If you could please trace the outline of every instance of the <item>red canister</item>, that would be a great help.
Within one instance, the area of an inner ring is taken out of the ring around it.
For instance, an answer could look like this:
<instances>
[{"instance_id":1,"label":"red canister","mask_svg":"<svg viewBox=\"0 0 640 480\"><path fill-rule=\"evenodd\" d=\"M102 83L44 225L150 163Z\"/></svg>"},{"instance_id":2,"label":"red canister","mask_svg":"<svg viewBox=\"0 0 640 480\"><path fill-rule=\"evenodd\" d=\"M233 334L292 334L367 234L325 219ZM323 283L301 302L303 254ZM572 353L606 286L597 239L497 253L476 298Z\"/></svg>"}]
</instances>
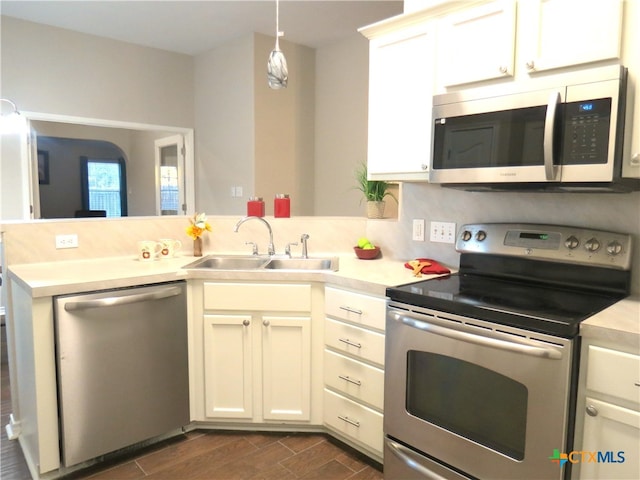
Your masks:
<instances>
[{"instance_id":1,"label":"red canister","mask_svg":"<svg viewBox=\"0 0 640 480\"><path fill-rule=\"evenodd\" d=\"M288 194L276 194L274 201L274 217L286 218L290 218L290 199Z\"/></svg>"},{"instance_id":2,"label":"red canister","mask_svg":"<svg viewBox=\"0 0 640 480\"><path fill-rule=\"evenodd\" d=\"M265 213L265 204L262 197L251 197L247 203L247 215L250 216L264 217Z\"/></svg>"}]
</instances>

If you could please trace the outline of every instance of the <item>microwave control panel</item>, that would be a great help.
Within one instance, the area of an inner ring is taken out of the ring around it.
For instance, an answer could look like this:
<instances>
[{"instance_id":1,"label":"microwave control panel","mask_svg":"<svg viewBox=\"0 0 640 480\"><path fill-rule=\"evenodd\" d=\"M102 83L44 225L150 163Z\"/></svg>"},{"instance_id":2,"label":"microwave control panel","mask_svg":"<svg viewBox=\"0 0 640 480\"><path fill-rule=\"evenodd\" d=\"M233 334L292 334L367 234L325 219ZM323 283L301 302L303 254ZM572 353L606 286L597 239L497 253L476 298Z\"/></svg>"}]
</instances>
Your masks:
<instances>
[{"instance_id":1,"label":"microwave control panel","mask_svg":"<svg viewBox=\"0 0 640 480\"><path fill-rule=\"evenodd\" d=\"M608 150L611 113L611 97L592 100L575 102L571 102L564 105L564 143L562 163L566 165L599 164L605 164L608 159Z\"/></svg>"}]
</instances>

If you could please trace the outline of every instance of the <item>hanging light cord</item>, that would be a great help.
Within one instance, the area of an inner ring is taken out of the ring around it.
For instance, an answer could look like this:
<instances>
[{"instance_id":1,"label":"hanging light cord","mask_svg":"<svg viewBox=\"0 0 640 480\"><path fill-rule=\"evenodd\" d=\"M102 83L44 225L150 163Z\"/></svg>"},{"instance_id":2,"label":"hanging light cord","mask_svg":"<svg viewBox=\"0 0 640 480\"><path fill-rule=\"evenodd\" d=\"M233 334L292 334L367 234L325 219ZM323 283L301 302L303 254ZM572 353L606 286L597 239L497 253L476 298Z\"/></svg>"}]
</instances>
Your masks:
<instances>
[{"instance_id":1,"label":"hanging light cord","mask_svg":"<svg viewBox=\"0 0 640 480\"><path fill-rule=\"evenodd\" d=\"M283 32L280 32L279 27L279 0L276 0L276 49L280 50L279 49L279 39L282 35L283 37Z\"/></svg>"}]
</instances>

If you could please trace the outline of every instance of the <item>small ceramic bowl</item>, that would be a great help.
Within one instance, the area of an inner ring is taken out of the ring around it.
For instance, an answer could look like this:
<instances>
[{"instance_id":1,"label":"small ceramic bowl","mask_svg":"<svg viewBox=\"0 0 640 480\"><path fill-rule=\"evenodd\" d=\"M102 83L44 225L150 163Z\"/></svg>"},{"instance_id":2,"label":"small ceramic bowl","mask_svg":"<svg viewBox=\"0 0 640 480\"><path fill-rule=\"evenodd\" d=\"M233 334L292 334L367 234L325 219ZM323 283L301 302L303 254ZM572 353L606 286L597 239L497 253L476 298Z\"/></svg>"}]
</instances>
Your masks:
<instances>
[{"instance_id":1,"label":"small ceramic bowl","mask_svg":"<svg viewBox=\"0 0 640 480\"><path fill-rule=\"evenodd\" d=\"M374 259L378 257L380 253L380 248L376 247L372 249L363 249L356 246L354 249L356 255L359 259L368 260Z\"/></svg>"}]
</instances>

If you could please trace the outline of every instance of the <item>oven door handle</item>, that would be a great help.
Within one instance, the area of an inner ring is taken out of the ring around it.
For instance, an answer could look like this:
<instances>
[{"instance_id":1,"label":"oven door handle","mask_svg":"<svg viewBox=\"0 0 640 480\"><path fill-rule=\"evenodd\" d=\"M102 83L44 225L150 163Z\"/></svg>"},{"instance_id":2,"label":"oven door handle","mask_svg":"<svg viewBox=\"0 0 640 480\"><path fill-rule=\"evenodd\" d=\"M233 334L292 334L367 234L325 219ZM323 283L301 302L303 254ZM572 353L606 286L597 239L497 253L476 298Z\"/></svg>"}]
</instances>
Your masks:
<instances>
[{"instance_id":1,"label":"oven door handle","mask_svg":"<svg viewBox=\"0 0 640 480\"><path fill-rule=\"evenodd\" d=\"M428 322L423 319L414 318L405 314L401 314L394 312L395 321L399 321L408 326L449 338L488 347L500 349L532 356L557 360L562 359L562 353L558 350L551 347L545 347L529 344L524 341L517 342L487 337L467 332L460 331L452 328L439 326Z\"/></svg>"},{"instance_id":2,"label":"oven door handle","mask_svg":"<svg viewBox=\"0 0 640 480\"><path fill-rule=\"evenodd\" d=\"M404 464L411 469L419 473L423 478L431 480L447 480L446 478L431 470L422 464L420 456L408 448L388 438L385 438L385 442L389 450Z\"/></svg>"}]
</instances>

